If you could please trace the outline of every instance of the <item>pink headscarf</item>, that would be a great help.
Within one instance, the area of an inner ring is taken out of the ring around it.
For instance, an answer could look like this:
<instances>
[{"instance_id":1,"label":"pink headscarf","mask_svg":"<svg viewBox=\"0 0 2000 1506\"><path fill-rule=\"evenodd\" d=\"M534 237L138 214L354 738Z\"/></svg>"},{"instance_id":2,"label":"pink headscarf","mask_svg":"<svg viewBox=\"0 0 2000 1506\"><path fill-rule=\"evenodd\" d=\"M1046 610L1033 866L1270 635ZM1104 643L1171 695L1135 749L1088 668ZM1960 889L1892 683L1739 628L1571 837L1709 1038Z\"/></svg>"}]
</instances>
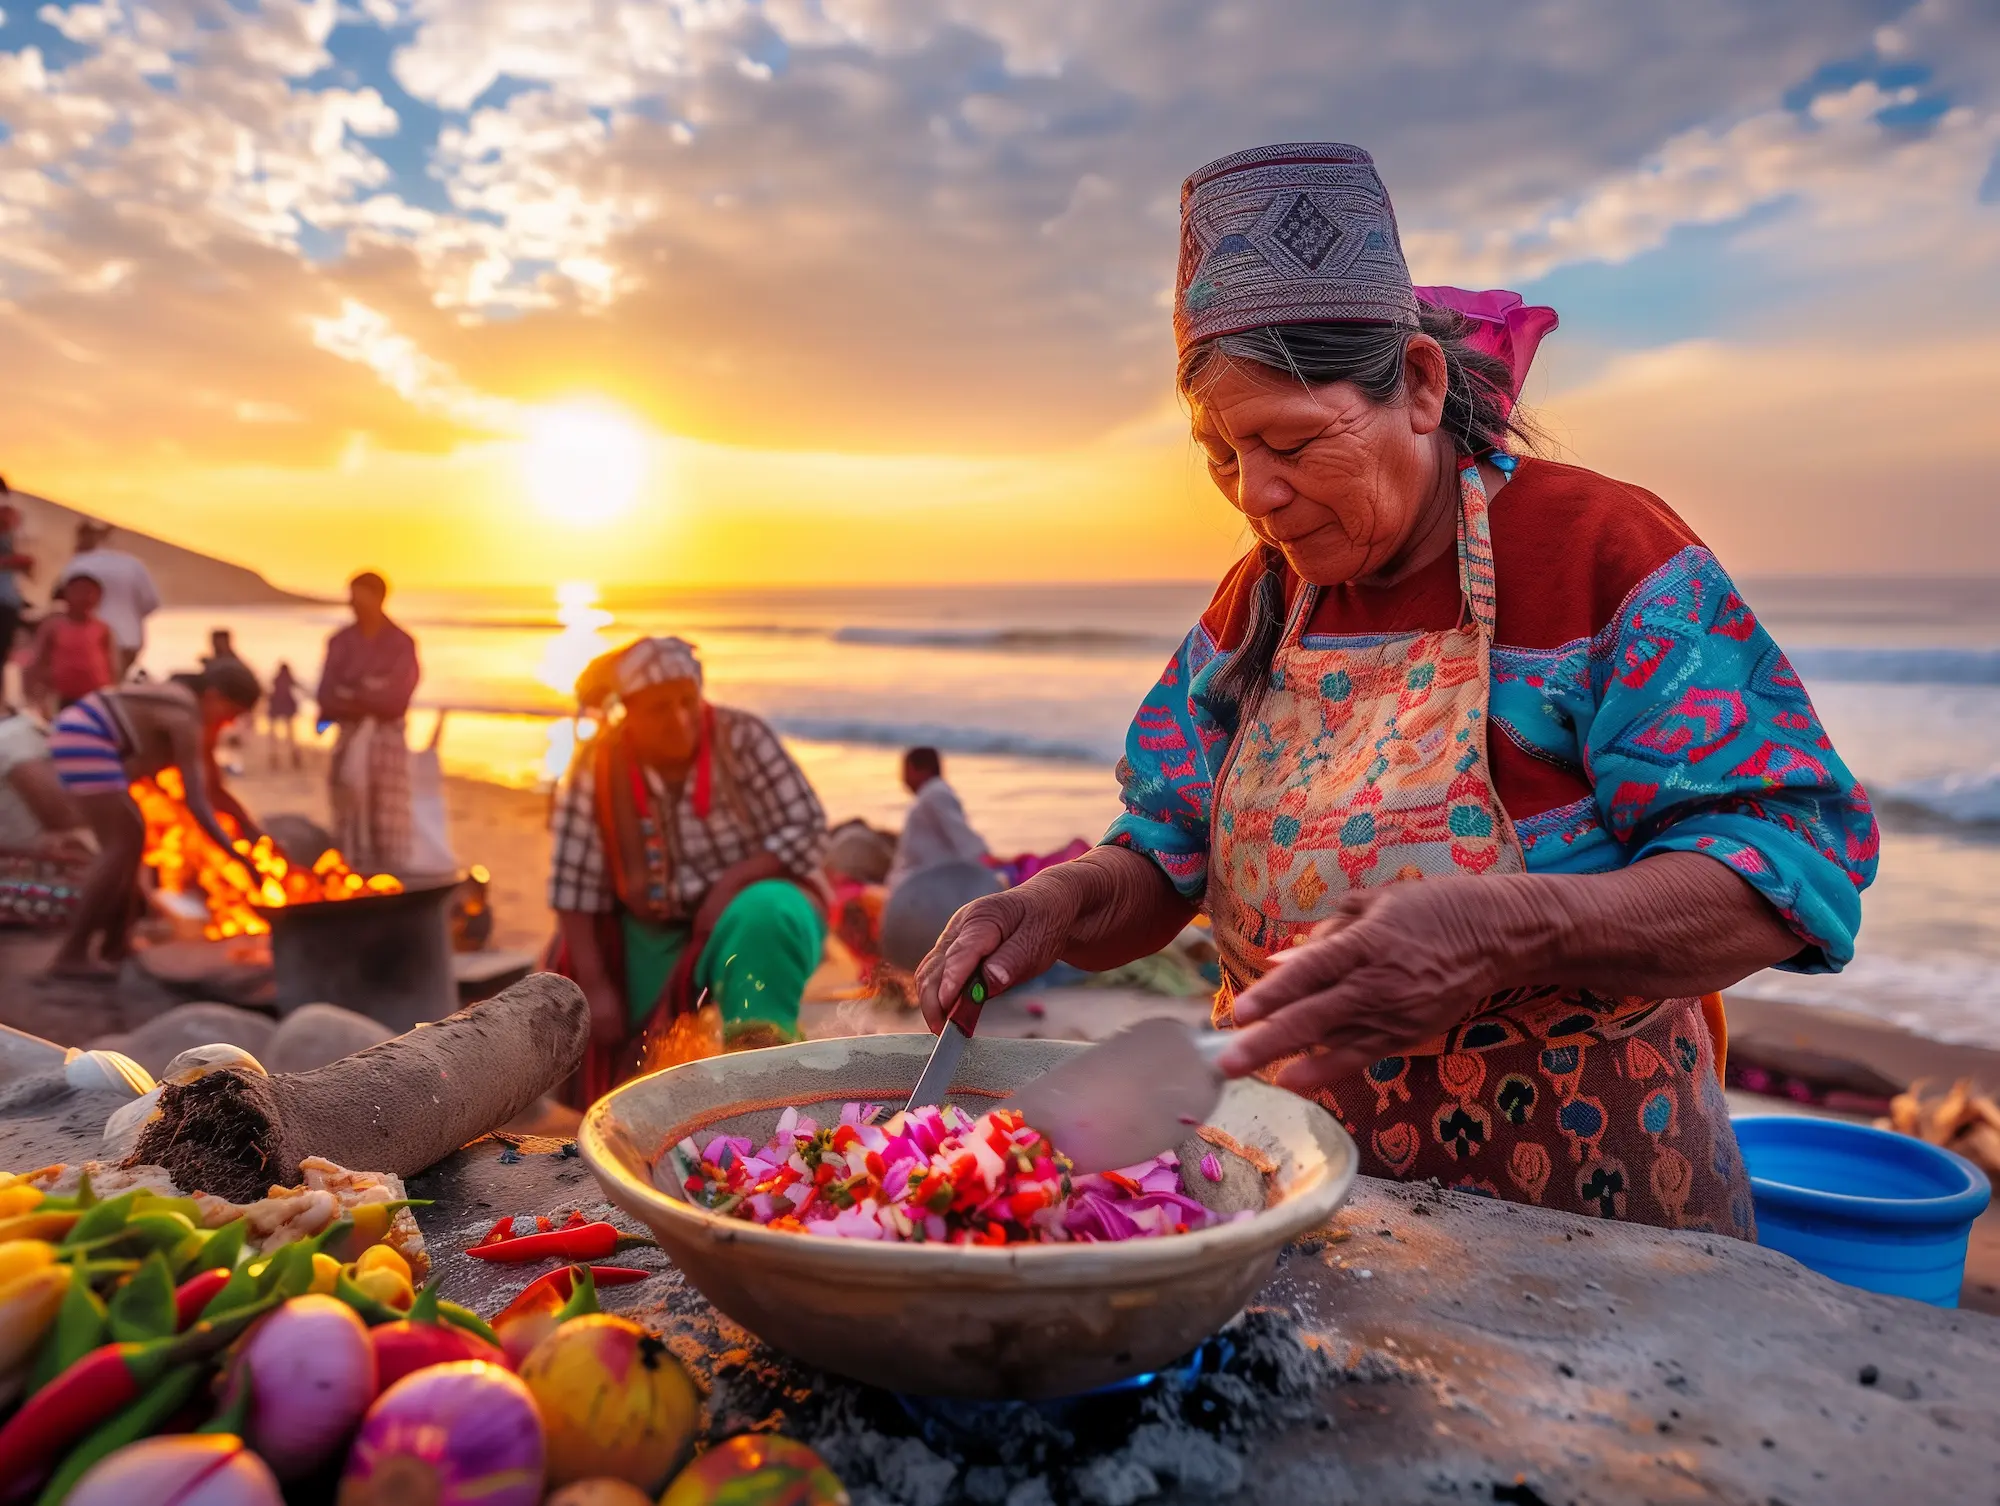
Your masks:
<instances>
[{"instance_id":1,"label":"pink headscarf","mask_svg":"<svg viewBox=\"0 0 2000 1506\"><path fill-rule=\"evenodd\" d=\"M1503 290L1475 292L1445 286L1418 286L1414 290L1420 303L1456 311L1471 321L1470 344L1504 362L1510 371L1511 398L1517 401L1540 341L1560 324L1556 311L1545 306L1527 306L1518 294Z\"/></svg>"}]
</instances>

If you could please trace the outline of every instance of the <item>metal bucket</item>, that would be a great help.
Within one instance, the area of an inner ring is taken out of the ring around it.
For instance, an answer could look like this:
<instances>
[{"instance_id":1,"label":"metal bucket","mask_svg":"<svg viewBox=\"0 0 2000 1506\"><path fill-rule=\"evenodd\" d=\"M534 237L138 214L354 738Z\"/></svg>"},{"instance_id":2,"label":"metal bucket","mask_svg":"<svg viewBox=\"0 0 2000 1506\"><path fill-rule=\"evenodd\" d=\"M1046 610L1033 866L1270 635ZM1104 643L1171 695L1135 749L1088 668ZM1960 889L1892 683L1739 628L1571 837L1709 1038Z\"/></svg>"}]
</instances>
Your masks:
<instances>
[{"instance_id":1,"label":"metal bucket","mask_svg":"<svg viewBox=\"0 0 2000 1506\"><path fill-rule=\"evenodd\" d=\"M665 1149L692 1132L726 1130L766 1139L783 1107L905 1100L928 1057L930 1037L906 1034L837 1039L708 1058L626 1083L589 1109L578 1136L580 1151L612 1202L644 1221L689 1280L722 1312L773 1345L828 1370L899 1392L981 1399L1042 1399L1089 1391L1169 1364L1224 1325L1269 1279L1283 1244L1332 1215L1350 1190L1358 1162L1353 1142L1332 1115L1307 1099L1252 1081L1232 1082L1210 1123L1276 1167L1270 1175L1226 1152L1223 1183L1208 1183L1194 1168L1211 1145L1192 1138L1182 1153L1186 1191L1221 1211L1255 1210L1253 1217L1184 1235L1108 1243L989 1248L885 1243L770 1231L690 1205L652 1166ZM974 1039L960 1067L952 1100L977 1113L1082 1045L1070 1042Z\"/></svg>"},{"instance_id":2,"label":"metal bucket","mask_svg":"<svg viewBox=\"0 0 2000 1506\"><path fill-rule=\"evenodd\" d=\"M446 911L456 890L456 881L388 894L259 910L270 923L276 1002L281 1015L309 1003L329 1003L367 1015L398 1033L451 1014L459 1007Z\"/></svg>"}]
</instances>

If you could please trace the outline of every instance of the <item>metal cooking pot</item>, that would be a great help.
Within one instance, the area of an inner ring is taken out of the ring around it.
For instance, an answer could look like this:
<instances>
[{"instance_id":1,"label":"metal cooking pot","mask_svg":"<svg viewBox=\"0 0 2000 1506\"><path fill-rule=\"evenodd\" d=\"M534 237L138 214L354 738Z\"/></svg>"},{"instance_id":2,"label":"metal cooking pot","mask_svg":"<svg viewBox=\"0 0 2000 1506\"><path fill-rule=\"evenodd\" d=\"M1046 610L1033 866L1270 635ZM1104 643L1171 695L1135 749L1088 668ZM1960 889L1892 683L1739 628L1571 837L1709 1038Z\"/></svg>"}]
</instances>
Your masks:
<instances>
[{"instance_id":1,"label":"metal cooking pot","mask_svg":"<svg viewBox=\"0 0 2000 1506\"><path fill-rule=\"evenodd\" d=\"M1356 1147L1333 1116L1305 1098L1253 1081L1232 1082L1210 1122L1275 1169L1267 1175L1241 1156L1218 1150L1225 1178L1212 1184L1196 1168L1210 1144L1192 1137L1182 1149L1184 1190L1218 1210L1255 1209L1251 1218L1184 1235L1121 1242L992 1248L882 1243L771 1231L691 1205L654 1162L683 1136L725 1130L765 1141L786 1105L810 1112L851 1100L900 1104L914 1085L932 1046L928 1035L902 1034L835 1039L706 1058L626 1083L591 1107L578 1133L579 1150L612 1202L644 1221L691 1283L725 1314L777 1347L828 1370L896 1391L984 1399L1037 1399L1075 1394L1158 1368L1191 1350L1225 1323L1267 1282L1283 1244L1329 1217L1345 1199L1357 1171ZM952 1100L977 1113L1082 1045L1068 1042L974 1038L959 1070Z\"/></svg>"}]
</instances>

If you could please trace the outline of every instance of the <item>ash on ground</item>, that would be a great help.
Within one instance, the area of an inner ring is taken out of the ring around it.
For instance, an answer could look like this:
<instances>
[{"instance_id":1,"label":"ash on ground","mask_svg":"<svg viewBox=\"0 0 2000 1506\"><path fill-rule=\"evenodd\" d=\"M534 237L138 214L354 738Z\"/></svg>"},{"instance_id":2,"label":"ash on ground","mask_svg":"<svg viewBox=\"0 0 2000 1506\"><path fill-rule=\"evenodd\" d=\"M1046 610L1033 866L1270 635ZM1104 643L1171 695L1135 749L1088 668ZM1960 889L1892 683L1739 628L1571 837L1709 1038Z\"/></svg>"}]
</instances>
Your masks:
<instances>
[{"instance_id":1,"label":"ash on ground","mask_svg":"<svg viewBox=\"0 0 2000 1506\"><path fill-rule=\"evenodd\" d=\"M780 1431L815 1448L847 1485L855 1506L1117 1506L1226 1499L1243 1487L1249 1448L1264 1433L1324 1417L1323 1389L1336 1383L1377 1384L1411 1378L1392 1358L1349 1349L1309 1329L1291 1309L1255 1308L1246 1311L1188 1363L1166 1370L1151 1387L1040 1404L959 1402L903 1397L814 1370L772 1350L719 1314L673 1272L665 1299L625 1313L661 1332L708 1392L707 1437L712 1442L747 1431Z\"/></svg>"}]
</instances>

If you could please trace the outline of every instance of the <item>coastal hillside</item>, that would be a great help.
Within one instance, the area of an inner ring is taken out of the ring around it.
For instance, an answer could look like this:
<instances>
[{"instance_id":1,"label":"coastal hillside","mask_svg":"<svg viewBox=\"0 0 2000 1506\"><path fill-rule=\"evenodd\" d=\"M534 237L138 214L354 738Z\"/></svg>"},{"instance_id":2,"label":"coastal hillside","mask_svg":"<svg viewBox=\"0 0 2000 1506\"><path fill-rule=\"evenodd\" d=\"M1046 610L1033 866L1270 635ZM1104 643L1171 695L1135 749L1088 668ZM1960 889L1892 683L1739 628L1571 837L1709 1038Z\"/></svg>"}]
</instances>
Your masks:
<instances>
[{"instance_id":1,"label":"coastal hillside","mask_svg":"<svg viewBox=\"0 0 2000 1506\"><path fill-rule=\"evenodd\" d=\"M166 607L236 607L296 604L312 600L273 585L251 569L191 550L119 524L111 543L143 561L155 579ZM76 526L90 515L26 492L9 491L5 499L22 511L23 525L16 546L36 559L36 569L23 583L29 602L38 605L46 601L49 589L74 551Z\"/></svg>"}]
</instances>

